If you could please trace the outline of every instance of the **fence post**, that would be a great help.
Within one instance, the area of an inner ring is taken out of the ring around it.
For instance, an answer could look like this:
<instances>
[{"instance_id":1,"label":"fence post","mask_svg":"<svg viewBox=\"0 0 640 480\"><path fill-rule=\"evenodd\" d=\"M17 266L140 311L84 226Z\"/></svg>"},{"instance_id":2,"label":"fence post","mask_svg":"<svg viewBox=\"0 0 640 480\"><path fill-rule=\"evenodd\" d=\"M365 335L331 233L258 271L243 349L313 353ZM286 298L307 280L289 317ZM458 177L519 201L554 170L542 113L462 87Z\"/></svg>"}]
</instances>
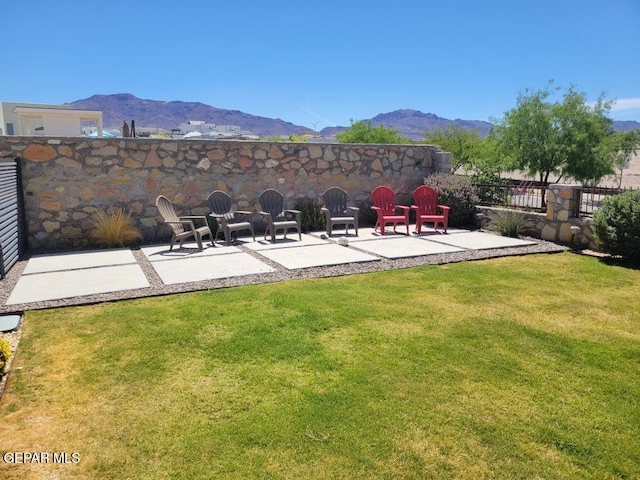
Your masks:
<instances>
[{"instance_id":1,"label":"fence post","mask_svg":"<svg viewBox=\"0 0 640 480\"><path fill-rule=\"evenodd\" d=\"M589 245L593 238L589 223L579 217L581 194L581 185L557 184L549 185L547 196L547 209L546 213L547 221L541 233L543 239L555 242L568 244L573 242L579 245ZM576 234L570 227L580 227L580 231Z\"/></svg>"}]
</instances>

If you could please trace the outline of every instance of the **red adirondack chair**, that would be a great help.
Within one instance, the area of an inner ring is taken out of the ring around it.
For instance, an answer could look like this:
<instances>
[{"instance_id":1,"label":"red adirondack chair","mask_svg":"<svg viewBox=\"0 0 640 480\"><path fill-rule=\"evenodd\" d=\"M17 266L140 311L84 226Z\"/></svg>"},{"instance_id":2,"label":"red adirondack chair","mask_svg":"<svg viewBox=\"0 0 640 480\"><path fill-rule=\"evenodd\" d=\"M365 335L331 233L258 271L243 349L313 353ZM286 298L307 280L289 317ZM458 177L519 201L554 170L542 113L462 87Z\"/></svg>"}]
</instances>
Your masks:
<instances>
[{"instance_id":1,"label":"red adirondack chair","mask_svg":"<svg viewBox=\"0 0 640 480\"><path fill-rule=\"evenodd\" d=\"M398 223L405 224L407 229L407 236L409 233L409 217L410 207L402 205L395 205L395 193L390 187L380 186L374 189L371 193L373 205L371 209L375 211L377 215L377 220L375 226L374 231L380 229L380 233L384 234L385 225L392 223L395 232ZM402 211L402 215L398 215L398 211Z\"/></svg>"},{"instance_id":2,"label":"red adirondack chair","mask_svg":"<svg viewBox=\"0 0 640 480\"><path fill-rule=\"evenodd\" d=\"M431 187L423 185L413 191L414 204L410 207L416 211L416 233L421 234L422 224L426 222L430 223L434 223L434 230L436 230L439 223L443 224L445 234L447 232L448 224L448 218L450 207L445 205L439 205L437 202L437 192Z\"/></svg>"}]
</instances>

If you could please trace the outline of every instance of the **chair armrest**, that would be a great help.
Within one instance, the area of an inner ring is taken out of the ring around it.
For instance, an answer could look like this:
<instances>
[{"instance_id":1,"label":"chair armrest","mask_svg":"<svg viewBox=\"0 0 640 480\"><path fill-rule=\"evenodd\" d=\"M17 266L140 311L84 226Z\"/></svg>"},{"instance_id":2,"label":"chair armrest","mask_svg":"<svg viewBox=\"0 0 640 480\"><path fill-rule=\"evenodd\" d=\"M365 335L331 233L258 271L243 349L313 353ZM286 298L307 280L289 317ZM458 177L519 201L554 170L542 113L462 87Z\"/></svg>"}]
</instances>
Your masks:
<instances>
[{"instance_id":1,"label":"chair armrest","mask_svg":"<svg viewBox=\"0 0 640 480\"><path fill-rule=\"evenodd\" d=\"M301 211L299 210L298 210L289 209L284 211L285 215L288 214L292 214L294 215L297 222L300 222L301 215Z\"/></svg>"},{"instance_id":2,"label":"chair armrest","mask_svg":"<svg viewBox=\"0 0 640 480\"><path fill-rule=\"evenodd\" d=\"M270 213L262 211L261 211L257 213L266 219L264 220L271 221L272 221L272 217Z\"/></svg>"},{"instance_id":3,"label":"chair armrest","mask_svg":"<svg viewBox=\"0 0 640 480\"><path fill-rule=\"evenodd\" d=\"M195 227L193 220L198 220L202 221L204 225L202 226L208 226L208 222L206 216L181 216L177 219L181 221L185 220L191 222L192 226Z\"/></svg>"},{"instance_id":4,"label":"chair armrest","mask_svg":"<svg viewBox=\"0 0 640 480\"><path fill-rule=\"evenodd\" d=\"M180 215L179 220L187 219L185 220L201 220L205 222L206 223L207 221L206 216L200 215L202 216L181 216Z\"/></svg>"},{"instance_id":5,"label":"chair armrest","mask_svg":"<svg viewBox=\"0 0 640 480\"><path fill-rule=\"evenodd\" d=\"M409 206L401 205L395 205L396 210L397 209L400 209L406 212L410 211L410 207Z\"/></svg>"},{"instance_id":6,"label":"chair armrest","mask_svg":"<svg viewBox=\"0 0 640 480\"><path fill-rule=\"evenodd\" d=\"M371 206L370 208L375 211L378 212L382 210L380 207L375 206Z\"/></svg>"},{"instance_id":7,"label":"chair armrest","mask_svg":"<svg viewBox=\"0 0 640 480\"><path fill-rule=\"evenodd\" d=\"M251 215L254 213L250 211L235 211L235 213L245 215Z\"/></svg>"},{"instance_id":8,"label":"chair armrest","mask_svg":"<svg viewBox=\"0 0 640 480\"><path fill-rule=\"evenodd\" d=\"M329 209L325 207L321 207L321 211L327 213L325 212L329 212Z\"/></svg>"},{"instance_id":9,"label":"chair armrest","mask_svg":"<svg viewBox=\"0 0 640 480\"><path fill-rule=\"evenodd\" d=\"M351 212L355 214L357 214L359 211L359 207L347 207L347 211Z\"/></svg>"},{"instance_id":10,"label":"chair armrest","mask_svg":"<svg viewBox=\"0 0 640 480\"><path fill-rule=\"evenodd\" d=\"M165 225L166 224L170 224L183 225L181 226L188 225L191 231L195 230L195 226L192 220L179 218L181 219L171 220L164 220Z\"/></svg>"},{"instance_id":11,"label":"chair armrest","mask_svg":"<svg viewBox=\"0 0 640 480\"><path fill-rule=\"evenodd\" d=\"M444 211L449 211L450 209L450 207L445 205L438 205L438 208L440 208Z\"/></svg>"}]
</instances>

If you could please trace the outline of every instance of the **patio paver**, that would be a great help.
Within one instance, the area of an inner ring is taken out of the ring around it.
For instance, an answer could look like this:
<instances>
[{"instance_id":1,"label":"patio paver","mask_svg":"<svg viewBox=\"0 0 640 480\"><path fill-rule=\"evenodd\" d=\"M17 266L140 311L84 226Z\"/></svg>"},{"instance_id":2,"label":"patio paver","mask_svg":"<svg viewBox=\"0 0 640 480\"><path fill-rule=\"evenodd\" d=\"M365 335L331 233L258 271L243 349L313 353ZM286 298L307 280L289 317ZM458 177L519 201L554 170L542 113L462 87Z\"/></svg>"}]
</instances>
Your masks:
<instances>
[{"instance_id":1,"label":"patio paver","mask_svg":"<svg viewBox=\"0 0 640 480\"><path fill-rule=\"evenodd\" d=\"M111 265L136 264L136 260L129 248L121 248L119 249L92 250L71 253L53 254L36 255L31 258L24 269L23 274L41 273L48 272L79 269Z\"/></svg>"},{"instance_id":2,"label":"patio paver","mask_svg":"<svg viewBox=\"0 0 640 480\"><path fill-rule=\"evenodd\" d=\"M449 245L465 249L476 250L502 248L532 245L536 243L534 242L515 238L507 237L475 231L471 231L458 235L434 235L426 237L421 237L420 239Z\"/></svg>"},{"instance_id":3,"label":"patio paver","mask_svg":"<svg viewBox=\"0 0 640 480\"><path fill-rule=\"evenodd\" d=\"M23 275L19 278L5 305L11 305L58 299L143 288L150 286L140 266L136 264L131 264L77 269L73 270L53 271Z\"/></svg>"},{"instance_id":4,"label":"patio paver","mask_svg":"<svg viewBox=\"0 0 640 480\"><path fill-rule=\"evenodd\" d=\"M322 244L317 244L301 246L294 248L268 249L259 250L258 253L290 270L323 266L329 266L342 264L374 261L378 261L379 258L359 251L352 248L342 246L332 243L326 243Z\"/></svg>"},{"instance_id":5,"label":"patio paver","mask_svg":"<svg viewBox=\"0 0 640 480\"><path fill-rule=\"evenodd\" d=\"M273 272L273 268L255 258L246 252L222 254L158 261L153 261L152 265L164 284L168 285L239 276Z\"/></svg>"}]
</instances>

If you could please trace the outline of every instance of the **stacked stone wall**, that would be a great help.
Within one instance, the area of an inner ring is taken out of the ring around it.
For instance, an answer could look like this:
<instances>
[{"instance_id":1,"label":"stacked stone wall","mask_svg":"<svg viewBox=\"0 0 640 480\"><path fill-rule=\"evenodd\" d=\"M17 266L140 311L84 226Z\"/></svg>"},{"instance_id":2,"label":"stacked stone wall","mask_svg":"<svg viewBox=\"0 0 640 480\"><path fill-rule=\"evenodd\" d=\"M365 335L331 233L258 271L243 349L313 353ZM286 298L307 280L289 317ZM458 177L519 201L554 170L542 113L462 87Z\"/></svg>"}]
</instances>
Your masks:
<instances>
[{"instance_id":1,"label":"stacked stone wall","mask_svg":"<svg viewBox=\"0 0 640 480\"><path fill-rule=\"evenodd\" d=\"M594 250L598 249L591 227L591 217L578 217L578 206L580 185L551 184L548 189L546 198L547 208L546 213L522 212L530 221L537 237L551 242L573 246L577 248L588 248ZM485 220L489 218L489 213L493 211L499 211L504 209L492 207L480 207L479 212ZM481 220L482 226L486 226Z\"/></svg>"},{"instance_id":2,"label":"stacked stone wall","mask_svg":"<svg viewBox=\"0 0 640 480\"><path fill-rule=\"evenodd\" d=\"M330 186L339 186L346 190L354 204L368 203L370 191L378 185L387 185L406 195L423 182L423 177L439 171L450 171L450 155L431 145L364 145L192 140L58 138L0 136L0 159L21 158L26 217L30 250L65 249L90 246L89 232L93 226L96 211L121 206L132 215L146 242L164 241L171 235L162 222L155 205L156 196L163 194L173 201L182 214L207 215L206 197L215 189L226 191L235 199L237 209L258 211L257 197L265 188L274 188L286 195L289 209L302 199L315 200Z\"/></svg>"}]
</instances>

